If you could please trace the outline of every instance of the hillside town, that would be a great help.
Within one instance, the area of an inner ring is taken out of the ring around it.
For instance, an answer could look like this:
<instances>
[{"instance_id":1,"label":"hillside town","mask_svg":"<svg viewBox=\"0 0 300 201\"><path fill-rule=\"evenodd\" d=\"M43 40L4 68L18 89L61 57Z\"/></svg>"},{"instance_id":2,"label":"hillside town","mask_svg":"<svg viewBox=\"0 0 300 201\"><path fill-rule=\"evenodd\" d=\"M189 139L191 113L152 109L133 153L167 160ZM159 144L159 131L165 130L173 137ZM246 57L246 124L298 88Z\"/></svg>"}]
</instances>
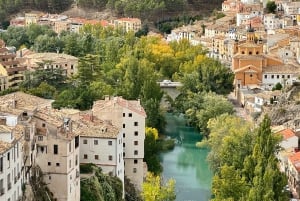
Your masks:
<instances>
[{"instance_id":1,"label":"hillside town","mask_svg":"<svg viewBox=\"0 0 300 201\"><path fill-rule=\"evenodd\" d=\"M143 160L144 156L145 123L147 115L139 100L127 100L119 96L105 96L104 100L98 100L93 103L90 110L83 111L67 108L59 110L52 108L52 101L21 92L15 92L0 97L0 122L1 126L0 145L0 200L14 201L23 199L22 189L24 185L29 186L35 166L39 166L43 174L43 179L56 199L60 201L80 201L80 178L79 165L92 163L102 168L103 172L119 178L123 184L123 197L124 195L124 177L129 178L137 189L141 189L147 170L147 166ZM217 19L212 17L198 21L191 25L186 25L172 30L170 34L165 34L162 38L167 42L187 40L194 45L201 45L206 48L207 56L218 60L234 72L234 88L232 95L240 108L251 121L274 105L280 102L280 98L285 95L284 89L292 87L299 82L300 70L300 2L288 0L274 1L276 7L275 11L268 10L268 1L262 0L227 0L222 3L221 13L225 15ZM5 42L0 39L0 92L18 87L20 83L26 79L26 72L31 72L41 67L45 69L62 69L65 76L71 77L77 74L79 58L58 51L54 53L41 53L25 48L17 50L13 47L6 46ZM142 28L142 21L137 18L122 18L111 21L76 18L70 18L64 15L31 12L22 17L16 17L10 21L10 26L28 26L32 24L49 25L58 35L64 31L79 33L83 25L97 25L105 27L120 28L125 32L136 32ZM292 193L294 198L300 198L300 183L299 120L297 116L290 122L272 126L272 131L282 137L281 150L277 155L280 162L279 169L286 174L288 181L287 189Z\"/></svg>"}]
</instances>

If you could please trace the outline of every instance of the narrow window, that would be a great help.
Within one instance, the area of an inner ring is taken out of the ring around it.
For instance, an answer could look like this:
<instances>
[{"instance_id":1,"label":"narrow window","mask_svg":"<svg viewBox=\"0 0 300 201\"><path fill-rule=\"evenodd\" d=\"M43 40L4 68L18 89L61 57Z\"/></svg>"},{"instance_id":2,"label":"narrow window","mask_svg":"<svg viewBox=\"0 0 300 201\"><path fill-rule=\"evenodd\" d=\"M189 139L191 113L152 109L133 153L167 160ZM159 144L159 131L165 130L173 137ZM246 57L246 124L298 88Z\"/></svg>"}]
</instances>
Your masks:
<instances>
[{"instance_id":1,"label":"narrow window","mask_svg":"<svg viewBox=\"0 0 300 201\"><path fill-rule=\"evenodd\" d=\"M138 122L134 122L134 126L138 126Z\"/></svg>"},{"instance_id":2,"label":"narrow window","mask_svg":"<svg viewBox=\"0 0 300 201\"><path fill-rule=\"evenodd\" d=\"M138 131L135 131L134 134L136 136L138 136Z\"/></svg>"},{"instance_id":3,"label":"narrow window","mask_svg":"<svg viewBox=\"0 0 300 201\"><path fill-rule=\"evenodd\" d=\"M134 155L138 155L138 150L135 150L134 153Z\"/></svg>"},{"instance_id":4,"label":"narrow window","mask_svg":"<svg viewBox=\"0 0 300 201\"><path fill-rule=\"evenodd\" d=\"M108 145L112 145L112 141L108 141Z\"/></svg>"},{"instance_id":5,"label":"narrow window","mask_svg":"<svg viewBox=\"0 0 300 201\"><path fill-rule=\"evenodd\" d=\"M137 164L138 162L138 160L136 158L134 161L134 164Z\"/></svg>"},{"instance_id":6,"label":"narrow window","mask_svg":"<svg viewBox=\"0 0 300 201\"><path fill-rule=\"evenodd\" d=\"M83 141L83 144L87 144L87 140L85 138Z\"/></svg>"},{"instance_id":7,"label":"narrow window","mask_svg":"<svg viewBox=\"0 0 300 201\"><path fill-rule=\"evenodd\" d=\"M132 113L129 113L128 116L131 117L132 117Z\"/></svg>"},{"instance_id":8,"label":"narrow window","mask_svg":"<svg viewBox=\"0 0 300 201\"><path fill-rule=\"evenodd\" d=\"M88 159L88 155L86 154L84 154L84 159Z\"/></svg>"},{"instance_id":9,"label":"narrow window","mask_svg":"<svg viewBox=\"0 0 300 201\"><path fill-rule=\"evenodd\" d=\"M138 145L138 141L134 141L134 145Z\"/></svg>"},{"instance_id":10,"label":"narrow window","mask_svg":"<svg viewBox=\"0 0 300 201\"><path fill-rule=\"evenodd\" d=\"M95 155L95 160L98 160L99 159L99 155Z\"/></svg>"},{"instance_id":11,"label":"narrow window","mask_svg":"<svg viewBox=\"0 0 300 201\"><path fill-rule=\"evenodd\" d=\"M54 145L54 154L58 154L58 145Z\"/></svg>"},{"instance_id":12,"label":"narrow window","mask_svg":"<svg viewBox=\"0 0 300 201\"><path fill-rule=\"evenodd\" d=\"M113 159L112 155L109 155L109 160L112 161L112 157Z\"/></svg>"},{"instance_id":13,"label":"narrow window","mask_svg":"<svg viewBox=\"0 0 300 201\"><path fill-rule=\"evenodd\" d=\"M94 140L94 145L98 145L98 140Z\"/></svg>"}]
</instances>

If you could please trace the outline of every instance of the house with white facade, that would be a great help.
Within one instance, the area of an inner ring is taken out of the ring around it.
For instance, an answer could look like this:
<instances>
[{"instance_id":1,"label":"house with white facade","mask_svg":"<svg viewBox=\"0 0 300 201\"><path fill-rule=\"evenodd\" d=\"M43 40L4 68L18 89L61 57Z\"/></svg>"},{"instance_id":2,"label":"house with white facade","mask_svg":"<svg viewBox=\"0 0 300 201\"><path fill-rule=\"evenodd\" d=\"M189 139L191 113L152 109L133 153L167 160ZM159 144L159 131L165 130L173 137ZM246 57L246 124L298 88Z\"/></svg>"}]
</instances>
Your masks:
<instances>
[{"instance_id":1,"label":"house with white facade","mask_svg":"<svg viewBox=\"0 0 300 201\"><path fill-rule=\"evenodd\" d=\"M271 13L267 14L265 14L264 17L263 21L265 28L265 29L269 30L273 30L276 29L281 28L281 23L279 18L278 17L277 18L275 14Z\"/></svg>"},{"instance_id":2,"label":"house with white facade","mask_svg":"<svg viewBox=\"0 0 300 201\"><path fill-rule=\"evenodd\" d=\"M21 170L23 166L23 154L22 143L24 135L25 130L24 126L18 125L14 127L12 126L8 126L8 121L5 122L6 119L2 119L0 127L0 200L7 201L5 200L14 201L18 201L22 199L22 186L23 182L21 179Z\"/></svg>"},{"instance_id":3,"label":"house with white facade","mask_svg":"<svg viewBox=\"0 0 300 201\"><path fill-rule=\"evenodd\" d=\"M124 166L125 170L125 176L130 179L133 184L139 189L141 188L145 174L144 169L144 164L143 160L144 156L145 123L146 114L145 111L141 105L139 100L126 100L121 97L111 97L106 96L104 100L95 101L92 110L94 115L100 119L106 121L110 122L121 130L123 140L123 156L125 164Z\"/></svg>"},{"instance_id":4,"label":"house with white facade","mask_svg":"<svg viewBox=\"0 0 300 201\"><path fill-rule=\"evenodd\" d=\"M80 164L85 164L92 163L96 165L101 168L103 173L118 177L122 181L123 187L123 196L124 194L124 171L123 148L123 138L121 130L115 126L114 126L108 121L104 121L100 120L96 117L91 114L82 115L78 122L80 126L80 132L79 130L80 140Z\"/></svg>"},{"instance_id":5,"label":"house with white facade","mask_svg":"<svg viewBox=\"0 0 300 201\"><path fill-rule=\"evenodd\" d=\"M263 69L262 76L262 86L266 89L271 89L278 83L280 83L282 86L291 85L296 81L298 77L300 72L300 68L291 64L283 64L285 65L269 66L268 66Z\"/></svg>"},{"instance_id":6,"label":"house with white facade","mask_svg":"<svg viewBox=\"0 0 300 201\"><path fill-rule=\"evenodd\" d=\"M70 118L66 117L63 113L57 110L49 108L40 108L34 115L31 122L35 125L36 131L36 144L37 148L36 163L41 169L43 173L43 178L48 187L58 201L80 201L80 184L79 161L79 136L75 131L75 126Z\"/></svg>"}]
</instances>

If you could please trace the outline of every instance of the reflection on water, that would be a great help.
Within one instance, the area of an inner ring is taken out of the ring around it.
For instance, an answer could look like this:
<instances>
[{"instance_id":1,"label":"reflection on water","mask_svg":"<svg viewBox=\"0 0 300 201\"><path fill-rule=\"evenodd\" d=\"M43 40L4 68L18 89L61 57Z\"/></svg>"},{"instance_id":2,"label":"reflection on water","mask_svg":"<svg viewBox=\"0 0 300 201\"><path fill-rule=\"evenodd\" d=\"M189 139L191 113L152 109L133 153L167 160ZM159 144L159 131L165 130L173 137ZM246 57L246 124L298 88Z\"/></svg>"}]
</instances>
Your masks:
<instances>
[{"instance_id":1,"label":"reflection on water","mask_svg":"<svg viewBox=\"0 0 300 201\"><path fill-rule=\"evenodd\" d=\"M206 160L208 150L203 149L199 149L195 147L195 143L201 140L200 134L194 129L190 127L185 126L185 122L183 117L177 117L170 114L167 114L166 118L167 122L166 134L172 138L177 139L178 143L172 151L165 153L161 154L161 161L164 169L163 174L164 179L174 178L176 181L176 187L177 201L208 201L211 195L210 191L211 185L212 174L209 170Z\"/></svg>"}]
</instances>

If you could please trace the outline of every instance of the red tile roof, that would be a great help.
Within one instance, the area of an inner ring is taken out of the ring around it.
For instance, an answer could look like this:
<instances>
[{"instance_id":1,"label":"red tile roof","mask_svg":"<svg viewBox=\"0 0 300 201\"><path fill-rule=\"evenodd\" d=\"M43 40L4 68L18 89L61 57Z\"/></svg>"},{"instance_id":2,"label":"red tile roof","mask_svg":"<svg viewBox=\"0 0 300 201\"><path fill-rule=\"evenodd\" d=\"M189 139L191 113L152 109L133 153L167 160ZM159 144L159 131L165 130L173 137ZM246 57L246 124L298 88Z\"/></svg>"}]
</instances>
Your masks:
<instances>
[{"instance_id":1,"label":"red tile roof","mask_svg":"<svg viewBox=\"0 0 300 201\"><path fill-rule=\"evenodd\" d=\"M300 152L297 152L292 155L288 157L290 158L288 158L289 160L294 166L299 173L300 169Z\"/></svg>"},{"instance_id":2,"label":"red tile roof","mask_svg":"<svg viewBox=\"0 0 300 201\"><path fill-rule=\"evenodd\" d=\"M282 135L284 140L286 140L294 136L295 136L295 132L291 129L287 128L289 129L285 129L279 132L279 134L281 134Z\"/></svg>"}]
</instances>

